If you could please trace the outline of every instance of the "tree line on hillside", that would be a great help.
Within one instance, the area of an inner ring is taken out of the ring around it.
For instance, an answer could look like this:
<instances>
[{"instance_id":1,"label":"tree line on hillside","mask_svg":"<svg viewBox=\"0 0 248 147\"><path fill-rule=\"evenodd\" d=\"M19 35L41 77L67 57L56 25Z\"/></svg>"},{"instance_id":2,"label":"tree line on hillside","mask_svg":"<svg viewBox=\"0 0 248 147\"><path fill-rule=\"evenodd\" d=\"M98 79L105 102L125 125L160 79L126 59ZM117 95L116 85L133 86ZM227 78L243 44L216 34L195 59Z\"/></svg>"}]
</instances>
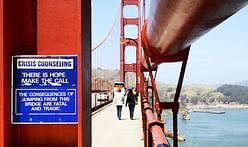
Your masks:
<instances>
[{"instance_id":1,"label":"tree line on hillside","mask_svg":"<svg viewBox=\"0 0 248 147\"><path fill-rule=\"evenodd\" d=\"M244 86L232 85L223 85L219 87L216 89L209 87L211 86L199 85L190 85L188 86L184 86L182 89L180 96L180 102L183 103L190 103L195 105L198 104L221 104L225 103L226 104L233 103L248 104L248 87ZM163 84L160 83L158 87L158 91L160 98L161 101L173 101L175 93L176 88L175 85L171 85Z\"/></svg>"},{"instance_id":2,"label":"tree line on hillside","mask_svg":"<svg viewBox=\"0 0 248 147\"><path fill-rule=\"evenodd\" d=\"M237 102L241 104L248 104L248 88L247 86L231 85L226 85L228 84L221 86L217 88L217 91L223 93L224 97L224 102L226 103Z\"/></svg>"}]
</instances>

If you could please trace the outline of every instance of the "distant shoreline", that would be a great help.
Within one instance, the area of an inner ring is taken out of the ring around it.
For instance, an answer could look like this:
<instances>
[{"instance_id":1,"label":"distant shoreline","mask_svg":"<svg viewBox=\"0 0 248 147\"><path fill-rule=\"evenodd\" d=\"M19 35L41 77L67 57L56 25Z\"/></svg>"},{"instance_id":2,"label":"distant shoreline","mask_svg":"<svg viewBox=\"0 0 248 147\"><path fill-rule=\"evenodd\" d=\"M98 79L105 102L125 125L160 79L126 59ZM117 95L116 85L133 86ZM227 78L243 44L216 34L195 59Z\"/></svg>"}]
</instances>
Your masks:
<instances>
[{"instance_id":1,"label":"distant shoreline","mask_svg":"<svg viewBox=\"0 0 248 147\"><path fill-rule=\"evenodd\" d=\"M187 108L191 111L199 110L204 109L215 109L219 108L232 109L248 109L248 105L246 104L218 104L214 105L188 105Z\"/></svg>"},{"instance_id":2,"label":"distant shoreline","mask_svg":"<svg viewBox=\"0 0 248 147\"><path fill-rule=\"evenodd\" d=\"M181 108L183 107L180 107L179 114L181 114L185 112L186 111L190 112L201 111L212 109L248 109L248 104L219 104L213 105L215 104L207 105L201 104L195 105L191 105L187 104L187 108L185 110L185 107ZM165 110L164 112L165 114L169 113L173 113L171 111L167 111L164 109Z\"/></svg>"}]
</instances>

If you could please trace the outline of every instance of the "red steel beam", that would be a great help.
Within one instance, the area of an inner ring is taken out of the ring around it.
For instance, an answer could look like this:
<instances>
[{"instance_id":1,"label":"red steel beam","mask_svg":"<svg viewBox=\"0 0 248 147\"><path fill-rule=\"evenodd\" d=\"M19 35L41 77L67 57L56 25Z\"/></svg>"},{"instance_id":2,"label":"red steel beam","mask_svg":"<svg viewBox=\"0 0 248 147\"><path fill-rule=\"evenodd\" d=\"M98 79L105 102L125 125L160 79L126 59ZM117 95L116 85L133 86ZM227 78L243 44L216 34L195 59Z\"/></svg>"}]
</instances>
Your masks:
<instances>
[{"instance_id":1,"label":"red steel beam","mask_svg":"<svg viewBox=\"0 0 248 147\"><path fill-rule=\"evenodd\" d=\"M11 106L10 100L11 94L10 96L11 83L10 85L11 67L11 56L21 54L34 54L36 51L36 31L35 33L36 25L36 8L35 1L31 0L25 0L21 1L15 0L0 0L0 53L0 59L1 57L0 66L1 67L0 74L0 96L0 147L7 147L18 146L22 146L17 144L21 139L16 137L20 134L20 129L19 125L12 125L10 119L11 114L10 110Z\"/></svg>"},{"instance_id":2,"label":"red steel beam","mask_svg":"<svg viewBox=\"0 0 248 147\"><path fill-rule=\"evenodd\" d=\"M138 25L139 23L139 18L124 18L124 24L127 25Z\"/></svg>"},{"instance_id":3,"label":"red steel beam","mask_svg":"<svg viewBox=\"0 0 248 147\"><path fill-rule=\"evenodd\" d=\"M125 67L124 66L125 72L136 72L136 64L126 64L124 65Z\"/></svg>"},{"instance_id":4,"label":"red steel beam","mask_svg":"<svg viewBox=\"0 0 248 147\"><path fill-rule=\"evenodd\" d=\"M91 97L91 85L92 81L91 74L91 43L91 25L92 27L91 20L91 0L80 0L81 2L81 6L79 6L81 9L81 22L79 23L81 26L80 47L77 49L81 50L78 52L81 56L81 64L82 76L78 75L80 77L79 80L81 80L80 85L81 89L82 87L82 92L80 92L81 96L79 94L79 100L78 107L82 107L77 110L79 110L78 117L79 118L78 123L77 131L78 137L78 146L76 147L86 147L91 146L92 142L91 111L91 99L88 98Z\"/></svg>"},{"instance_id":5,"label":"red steel beam","mask_svg":"<svg viewBox=\"0 0 248 147\"><path fill-rule=\"evenodd\" d=\"M0 36L0 147L3 147L4 145L4 106L3 108L4 101L3 96L4 98L3 90L4 90L3 86L4 88L4 81L3 83L4 75L3 77L4 73L4 62L3 58L4 60L3 47L3 29L4 31L3 24L3 0L0 0L0 33L1 31Z\"/></svg>"},{"instance_id":6,"label":"red steel beam","mask_svg":"<svg viewBox=\"0 0 248 147\"><path fill-rule=\"evenodd\" d=\"M68 1L52 0L54 1L46 0L38 0L37 3L38 10L37 15L37 36L38 40L37 45L37 54L48 54L46 55L60 54L64 55L73 54L78 55L78 117L78 125L45 125L29 126L25 131L27 135L26 142L22 142L28 145L25 146L34 146L41 145L49 147L55 146L59 146L63 147L70 146L72 147L81 146L82 137L80 132L85 128L82 128L82 109L87 110L86 108L82 106L82 74L82 64L81 31L81 0L72 0ZM32 136L32 140L28 140L28 136ZM64 133L61 132L66 132L66 137ZM59 140L56 138L60 138ZM87 127L87 125L84 126Z\"/></svg>"},{"instance_id":7,"label":"red steel beam","mask_svg":"<svg viewBox=\"0 0 248 147\"><path fill-rule=\"evenodd\" d=\"M143 42L146 42L149 49L145 51L153 59L151 60L159 63L164 61L162 60L171 56L175 56L171 59L175 59L179 56L183 56L183 50L192 44L196 40L200 37L208 32L213 28L231 16L242 8L248 4L248 0L183 0L163 0L159 1L151 1L150 6L150 10L148 19L147 28L143 28L143 34L142 38Z\"/></svg>"},{"instance_id":8,"label":"red steel beam","mask_svg":"<svg viewBox=\"0 0 248 147\"><path fill-rule=\"evenodd\" d=\"M138 5L137 2L137 0L123 0L124 5Z\"/></svg>"},{"instance_id":9,"label":"red steel beam","mask_svg":"<svg viewBox=\"0 0 248 147\"><path fill-rule=\"evenodd\" d=\"M125 43L121 43L123 42L124 39L125 41L124 30L124 12L125 0L122 0L120 15L120 43L121 41L120 46L120 77L119 81L121 82L125 82L125 73L124 69L125 59Z\"/></svg>"}]
</instances>

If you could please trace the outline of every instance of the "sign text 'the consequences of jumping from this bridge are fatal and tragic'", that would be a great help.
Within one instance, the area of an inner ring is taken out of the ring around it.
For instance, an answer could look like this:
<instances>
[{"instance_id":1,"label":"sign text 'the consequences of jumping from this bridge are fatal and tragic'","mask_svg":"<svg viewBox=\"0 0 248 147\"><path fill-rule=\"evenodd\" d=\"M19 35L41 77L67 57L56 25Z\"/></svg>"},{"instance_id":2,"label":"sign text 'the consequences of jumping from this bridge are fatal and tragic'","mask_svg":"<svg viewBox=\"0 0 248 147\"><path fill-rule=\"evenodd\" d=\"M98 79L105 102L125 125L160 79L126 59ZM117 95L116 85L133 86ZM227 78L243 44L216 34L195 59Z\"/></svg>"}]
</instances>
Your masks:
<instances>
[{"instance_id":1,"label":"sign text 'the consequences of jumping from this bridge are fatal and tragic'","mask_svg":"<svg viewBox=\"0 0 248 147\"><path fill-rule=\"evenodd\" d=\"M46 56L33 55L29 56L13 56L12 59L12 115L12 123L16 124L23 123L33 124L54 123L77 123L77 56Z\"/></svg>"}]
</instances>

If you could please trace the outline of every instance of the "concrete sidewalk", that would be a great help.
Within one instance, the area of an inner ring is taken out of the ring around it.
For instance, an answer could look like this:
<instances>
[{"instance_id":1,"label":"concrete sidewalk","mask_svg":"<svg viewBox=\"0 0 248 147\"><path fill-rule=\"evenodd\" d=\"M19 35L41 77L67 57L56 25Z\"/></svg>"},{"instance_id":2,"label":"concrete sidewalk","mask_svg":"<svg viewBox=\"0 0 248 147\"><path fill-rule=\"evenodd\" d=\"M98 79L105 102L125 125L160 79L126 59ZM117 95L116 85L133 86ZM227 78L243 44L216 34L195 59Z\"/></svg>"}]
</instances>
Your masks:
<instances>
[{"instance_id":1,"label":"concrete sidewalk","mask_svg":"<svg viewBox=\"0 0 248 147\"><path fill-rule=\"evenodd\" d=\"M130 120L129 117L129 112L128 107L123 107L122 110L122 120L118 120L116 112L117 111L115 106L113 105L109 105L102 110L92 116L92 147L144 147L143 139L142 122L141 114L140 105L136 105L135 110L134 116L134 120Z\"/></svg>"}]
</instances>

